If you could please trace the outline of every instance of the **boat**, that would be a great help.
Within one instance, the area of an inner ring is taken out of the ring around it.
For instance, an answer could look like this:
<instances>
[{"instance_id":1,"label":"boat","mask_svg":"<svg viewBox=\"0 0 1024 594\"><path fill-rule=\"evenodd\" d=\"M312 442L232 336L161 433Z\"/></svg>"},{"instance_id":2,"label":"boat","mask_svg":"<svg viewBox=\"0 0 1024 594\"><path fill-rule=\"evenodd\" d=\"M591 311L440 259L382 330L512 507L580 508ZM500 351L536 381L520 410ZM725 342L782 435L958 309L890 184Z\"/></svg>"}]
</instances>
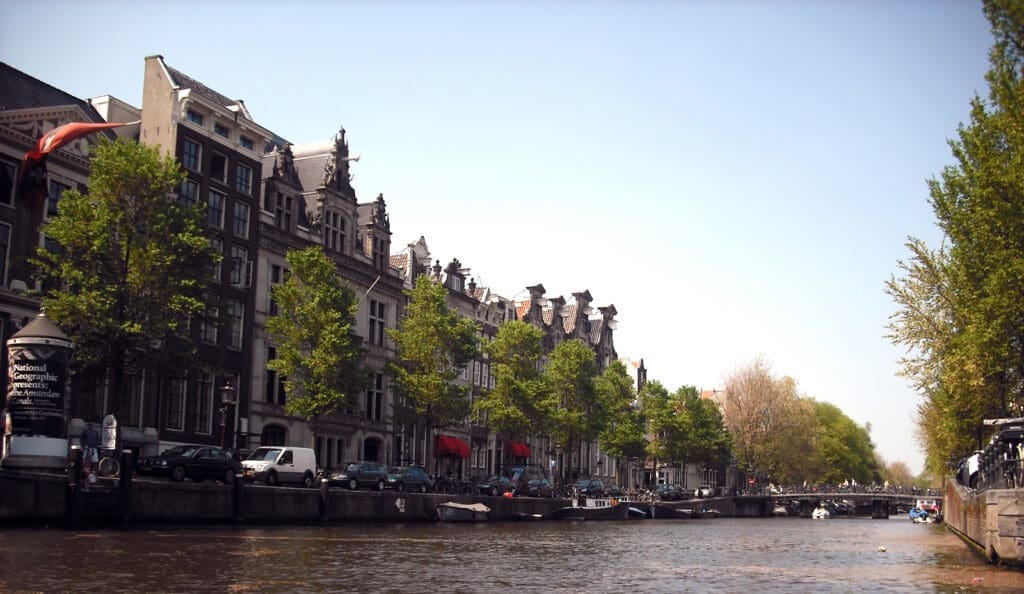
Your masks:
<instances>
[{"instance_id":1,"label":"boat","mask_svg":"<svg viewBox=\"0 0 1024 594\"><path fill-rule=\"evenodd\" d=\"M937 523L942 521L942 515L940 511L940 506L937 500L933 499L917 499L914 506L909 513L909 519L914 523Z\"/></svg>"},{"instance_id":2,"label":"boat","mask_svg":"<svg viewBox=\"0 0 1024 594\"><path fill-rule=\"evenodd\" d=\"M628 517L632 519L646 519L648 516L648 510L642 507L635 505L628 505Z\"/></svg>"},{"instance_id":3,"label":"boat","mask_svg":"<svg viewBox=\"0 0 1024 594\"><path fill-rule=\"evenodd\" d=\"M649 508L649 516L653 519L688 519L693 517L693 509L677 507L664 503L652 503Z\"/></svg>"},{"instance_id":4,"label":"boat","mask_svg":"<svg viewBox=\"0 0 1024 594\"><path fill-rule=\"evenodd\" d=\"M828 509L822 506L817 508L813 511L811 515L812 519L830 519L831 515Z\"/></svg>"},{"instance_id":5,"label":"boat","mask_svg":"<svg viewBox=\"0 0 1024 594\"><path fill-rule=\"evenodd\" d=\"M487 521L490 508L481 503L468 504L464 504L452 502L445 502L437 505L435 509L439 520L443 522L476 522Z\"/></svg>"},{"instance_id":6,"label":"boat","mask_svg":"<svg viewBox=\"0 0 1024 594\"><path fill-rule=\"evenodd\" d=\"M789 516L787 508L783 505L775 505L772 511L772 515L778 517L785 517Z\"/></svg>"},{"instance_id":7,"label":"boat","mask_svg":"<svg viewBox=\"0 0 1024 594\"><path fill-rule=\"evenodd\" d=\"M581 506L576 502L571 506L564 507L559 509L557 515L558 519L579 520L626 520L629 516L630 502L620 502L614 499L600 498L586 498Z\"/></svg>"},{"instance_id":8,"label":"boat","mask_svg":"<svg viewBox=\"0 0 1024 594\"><path fill-rule=\"evenodd\" d=\"M717 518L721 517L721 511L717 509L705 508L693 511L693 517L702 519Z\"/></svg>"}]
</instances>

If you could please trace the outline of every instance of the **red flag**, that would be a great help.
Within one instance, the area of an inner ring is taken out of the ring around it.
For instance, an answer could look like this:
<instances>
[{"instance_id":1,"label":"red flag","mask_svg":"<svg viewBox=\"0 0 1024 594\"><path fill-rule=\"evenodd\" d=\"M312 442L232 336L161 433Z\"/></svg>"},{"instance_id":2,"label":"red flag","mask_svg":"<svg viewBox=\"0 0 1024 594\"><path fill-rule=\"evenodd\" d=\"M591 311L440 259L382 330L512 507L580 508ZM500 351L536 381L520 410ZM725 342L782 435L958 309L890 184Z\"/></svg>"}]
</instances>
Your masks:
<instances>
[{"instance_id":1,"label":"red flag","mask_svg":"<svg viewBox=\"0 0 1024 594\"><path fill-rule=\"evenodd\" d=\"M29 151L25 154L19 176L20 193L31 202L38 202L38 198L45 195L45 165L39 167L49 153L73 141L98 131L133 124L139 122L121 123L96 123L72 122L57 127L47 133L40 138L35 149ZM26 183L21 183L24 178Z\"/></svg>"}]
</instances>

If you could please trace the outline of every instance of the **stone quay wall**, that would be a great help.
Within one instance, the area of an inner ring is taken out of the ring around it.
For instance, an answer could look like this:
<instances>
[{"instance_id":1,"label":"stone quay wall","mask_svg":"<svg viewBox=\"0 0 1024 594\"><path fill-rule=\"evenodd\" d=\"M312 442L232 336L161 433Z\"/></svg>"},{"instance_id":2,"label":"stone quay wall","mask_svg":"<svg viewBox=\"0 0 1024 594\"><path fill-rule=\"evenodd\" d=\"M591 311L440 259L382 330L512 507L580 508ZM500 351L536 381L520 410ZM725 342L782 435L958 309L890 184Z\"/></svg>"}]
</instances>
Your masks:
<instances>
[{"instance_id":1,"label":"stone quay wall","mask_svg":"<svg viewBox=\"0 0 1024 594\"><path fill-rule=\"evenodd\" d=\"M1024 567L1024 489L989 489L981 491L970 489L954 480L945 480L943 514L945 524L969 544L974 547L990 561L1016 567Z\"/></svg>"}]
</instances>

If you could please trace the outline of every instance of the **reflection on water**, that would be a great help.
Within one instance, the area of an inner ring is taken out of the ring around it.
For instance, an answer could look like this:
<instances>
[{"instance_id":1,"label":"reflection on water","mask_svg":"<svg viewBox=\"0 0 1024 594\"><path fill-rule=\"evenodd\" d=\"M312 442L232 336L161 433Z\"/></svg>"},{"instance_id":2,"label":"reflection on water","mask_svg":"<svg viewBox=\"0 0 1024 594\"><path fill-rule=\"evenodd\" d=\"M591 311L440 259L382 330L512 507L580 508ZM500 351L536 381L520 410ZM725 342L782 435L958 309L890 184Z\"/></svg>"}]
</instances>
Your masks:
<instances>
[{"instance_id":1,"label":"reflection on water","mask_svg":"<svg viewBox=\"0 0 1024 594\"><path fill-rule=\"evenodd\" d=\"M166 527L120 531L67 532L58 530L0 529L0 590L131 592L263 591L458 592L781 592L1024 592L1024 573L998 569L984 563L942 526L913 524L901 518L884 521L861 519L820 521L786 518L607 522L526 522L522 523L354 525L325 527Z\"/></svg>"}]
</instances>

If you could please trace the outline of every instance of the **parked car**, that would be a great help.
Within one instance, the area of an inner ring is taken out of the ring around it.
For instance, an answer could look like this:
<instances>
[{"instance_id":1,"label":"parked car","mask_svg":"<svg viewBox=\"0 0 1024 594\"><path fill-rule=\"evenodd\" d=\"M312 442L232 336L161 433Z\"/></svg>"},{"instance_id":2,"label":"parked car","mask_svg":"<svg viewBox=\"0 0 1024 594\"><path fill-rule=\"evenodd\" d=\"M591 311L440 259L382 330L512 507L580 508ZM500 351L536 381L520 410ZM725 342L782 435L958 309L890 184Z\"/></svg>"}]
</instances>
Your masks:
<instances>
[{"instance_id":1,"label":"parked car","mask_svg":"<svg viewBox=\"0 0 1024 594\"><path fill-rule=\"evenodd\" d=\"M537 465L526 465L510 467L504 473L511 481L514 490L518 493L527 487L530 481L535 480L547 480L547 474L543 466Z\"/></svg>"},{"instance_id":2,"label":"parked car","mask_svg":"<svg viewBox=\"0 0 1024 594\"><path fill-rule=\"evenodd\" d=\"M547 478L534 478L527 481L524 487L516 490L516 494L529 497L541 497L548 498L553 497L554 491L553 486Z\"/></svg>"},{"instance_id":3,"label":"parked car","mask_svg":"<svg viewBox=\"0 0 1024 594\"><path fill-rule=\"evenodd\" d=\"M381 492L386 486L388 475L385 466L377 462L360 461L346 464L342 470L331 473L329 477L329 484L342 486L352 490L362 487L373 488Z\"/></svg>"},{"instance_id":4,"label":"parked car","mask_svg":"<svg viewBox=\"0 0 1024 594\"><path fill-rule=\"evenodd\" d=\"M481 495L499 496L503 495L514 490L514 486L510 477L503 475L492 475L476 485Z\"/></svg>"},{"instance_id":5,"label":"parked car","mask_svg":"<svg viewBox=\"0 0 1024 594\"><path fill-rule=\"evenodd\" d=\"M576 492L581 496L601 498L605 496L605 488L603 482L598 479L581 479L576 482L575 487Z\"/></svg>"},{"instance_id":6,"label":"parked car","mask_svg":"<svg viewBox=\"0 0 1024 594\"><path fill-rule=\"evenodd\" d=\"M387 481L386 486L400 492L408 490L424 493L433 489L433 481L422 468L415 466L397 466L389 469L387 475Z\"/></svg>"},{"instance_id":7,"label":"parked car","mask_svg":"<svg viewBox=\"0 0 1024 594\"><path fill-rule=\"evenodd\" d=\"M605 496L610 497L618 498L624 496L624 492L622 488L615 484L605 485Z\"/></svg>"},{"instance_id":8,"label":"parked car","mask_svg":"<svg viewBox=\"0 0 1024 594\"><path fill-rule=\"evenodd\" d=\"M165 475L176 481L182 481L189 477L193 482L199 482L205 479L215 479L228 484L233 483L237 474L242 473L242 464L229 452L219 447L195 444L175 446L155 456L140 458L135 470L142 474Z\"/></svg>"},{"instance_id":9,"label":"parked car","mask_svg":"<svg viewBox=\"0 0 1024 594\"><path fill-rule=\"evenodd\" d=\"M661 484L657 486L655 493L662 501L673 501L680 500L684 497L681 488L672 484Z\"/></svg>"},{"instance_id":10,"label":"parked car","mask_svg":"<svg viewBox=\"0 0 1024 594\"><path fill-rule=\"evenodd\" d=\"M243 471L245 480L263 482L271 486L283 483L297 483L307 487L313 487L317 470L314 449L303 447L263 446L258 448L242 461Z\"/></svg>"},{"instance_id":11,"label":"parked car","mask_svg":"<svg viewBox=\"0 0 1024 594\"><path fill-rule=\"evenodd\" d=\"M695 496L699 498L707 498L713 496L713 487L706 485L701 485L697 488Z\"/></svg>"}]
</instances>

